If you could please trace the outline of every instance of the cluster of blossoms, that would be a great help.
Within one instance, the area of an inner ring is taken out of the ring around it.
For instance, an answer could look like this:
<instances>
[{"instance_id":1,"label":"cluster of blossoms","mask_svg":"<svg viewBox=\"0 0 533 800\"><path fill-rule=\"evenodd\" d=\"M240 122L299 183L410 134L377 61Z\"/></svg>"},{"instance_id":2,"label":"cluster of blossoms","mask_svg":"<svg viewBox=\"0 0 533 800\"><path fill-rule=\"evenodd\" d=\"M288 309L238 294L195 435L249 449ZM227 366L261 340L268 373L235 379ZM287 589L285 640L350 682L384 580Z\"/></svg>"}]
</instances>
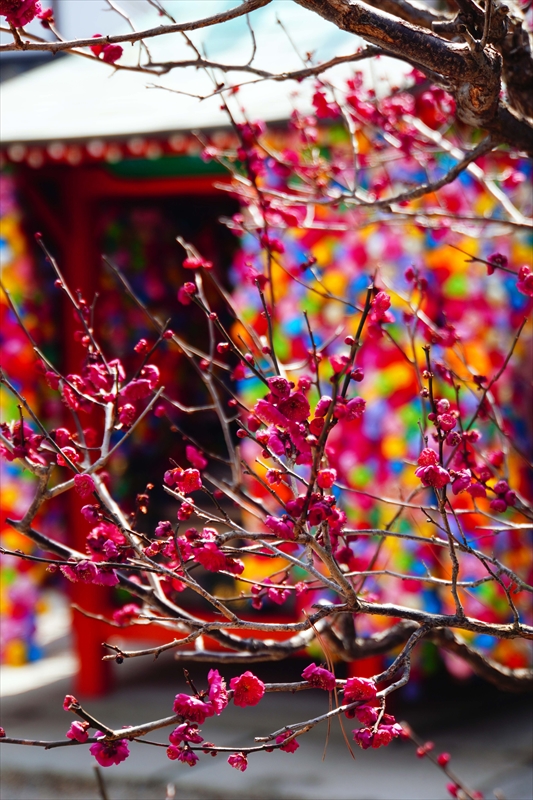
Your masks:
<instances>
[{"instance_id":1,"label":"cluster of blossoms","mask_svg":"<svg viewBox=\"0 0 533 800\"><path fill-rule=\"evenodd\" d=\"M101 566L96 565L93 561L83 560L76 561L72 560L69 564L61 566L60 570L65 577L70 581L75 583L78 582L87 583L104 586L116 586L119 582L118 577L115 571L111 568L105 565Z\"/></svg>"},{"instance_id":2,"label":"cluster of blossoms","mask_svg":"<svg viewBox=\"0 0 533 800\"><path fill-rule=\"evenodd\" d=\"M293 520L299 518L306 508L306 520L310 527L318 526L327 521L329 533L333 537L337 537L341 532L346 520L346 513L336 507L336 498L332 495L324 495L318 492L314 492L308 497L302 494L286 503L286 509L291 518L286 514L279 518L267 515L265 519L266 526L280 538L289 539L295 539L295 524Z\"/></svg>"},{"instance_id":3,"label":"cluster of blossoms","mask_svg":"<svg viewBox=\"0 0 533 800\"><path fill-rule=\"evenodd\" d=\"M194 696L181 693L177 695L174 701L174 712L184 719L169 735L170 744L166 751L170 760L177 760L192 767L198 762L199 757L190 746L202 744L203 753L217 755L210 742L204 742L198 727L215 714L221 714L228 704L231 696L235 705L241 708L257 705L265 693L265 684L258 677L248 670L241 675L230 680L230 690L226 689L226 683L218 671L211 669L207 678L209 687L207 692ZM303 676L313 686L332 689L331 680L335 686L335 677L328 671L312 664L304 671ZM286 753L295 753L299 746L290 729L275 738L276 745ZM246 753L239 752L230 754L227 764L243 773L249 765ZM267 746L266 751L273 750ZM326 676L323 680L322 673Z\"/></svg>"},{"instance_id":4,"label":"cluster of blossoms","mask_svg":"<svg viewBox=\"0 0 533 800\"><path fill-rule=\"evenodd\" d=\"M369 123L378 129L398 136L400 149L407 157L421 140L420 133L410 120L415 118L422 119L430 128L436 128L443 124L454 112L455 104L453 98L441 88L434 86L428 87L425 91L416 93L398 92L377 101L373 90L365 87L362 73L358 72L348 82L349 91L346 98L352 119L356 125L363 126ZM413 69L411 76L415 84L426 83L425 75Z\"/></svg>"},{"instance_id":5,"label":"cluster of blossoms","mask_svg":"<svg viewBox=\"0 0 533 800\"><path fill-rule=\"evenodd\" d=\"M91 341L81 342L87 351L82 372L62 377L41 361L36 366L51 389L59 391L66 407L74 412L90 412L96 406L113 404L114 426L117 430L130 427L138 415L137 402L148 399L159 381L159 369L151 363L141 367L136 377L128 381L122 362L118 358L107 361L95 353ZM94 495L97 501L83 506L81 512L86 521L93 525L86 538L87 558L73 558L59 567L61 572L69 581L114 587L119 581L116 571L104 562L126 562L133 553L124 535L117 526L103 519L103 507L98 499L94 477L86 472L75 472L73 482L76 493L86 501ZM74 432L63 426L51 430L48 436L35 432L27 422L20 420L10 424L2 423L1 432L4 440L0 445L0 454L8 461L18 458L25 458L33 464L46 466L54 464L76 470L86 461L87 448L97 448L99 444L98 432L92 427L81 428ZM79 299L79 313L85 318L88 312L86 303ZM107 473L100 471L100 479L106 481ZM50 570L56 570L52 564Z\"/></svg>"},{"instance_id":6,"label":"cluster of blossoms","mask_svg":"<svg viewBox=\"0 0 533 800\"><path fill-rule=\"evenodd\" d=\"M65 577L72 582L80 582L106 586L116 586L119 581L115 569L101 562L125 563L133 554L133 550L129 545L126 537L115 524L100 519L97 525L90 530L86 538L86 549L90 559L71 559L68 564L61 565L60 570ZM97 521L100 515L98 506L89 505L82 508L82 513L86 520L90 522ZM91 480L89 475L77 476Z\"/></svg>"},{"instance_id":7,"label":"cluster of blossoms","mask_svg":"<svg viewBox=\"0 0 533 800\"><path fill-rule=\"evenodd\" d=\"M127 539L117 526L112 523L105 521L101 521L87 534L87 548L94 560L105 559L121 562L125 561L128 556L132 554L132 550L128 546Z\"/></svg>"},{"instance_id":8,"label":"cluster of blossoms","mask_svg":"<svg viewBox=\"0 0 533 800\"><path fill-rule=\"evenodd\" d=\"M372 129L394 137L398 149L407 160L415 151L418 158L431 159L424 151L427 140L414 121L421 120L431 129L437 129L451 117L455 109L454 97L435 85L415 92L395 91L393 95L377 98L373 89L367 87L362 71L357 71L347 82L344 108L340 106L333 94L329 97L324 84L317 84L312 99L315 115L309 118L294 113L292 121L294 127L301 132L302 139L307 147L318 140L317 121L330 119L338 120L348 113L352 126L357 130ZM324 161L313 171L309 164L302 163L294 151L288 150L289 158L284 153L284 161L317 187L325 188L342 174L345 167L340 163ZM372 193L377 200L391 187L391 179L385 170L375 170L375 176L371 184ZM414 69L411 74L414 85L427 83L426 76ZM360 153L358 157L360 165L365 168L370 160L369 156ZM265 160L256 149L256 161L263 167ZM259 135L254 128L255 139Z\"/></svg>"},{"instance_id":9,"label":"cluster of blossoms","mask_svg":"<svg viewBox=\"0 0 533 800\"><path fill-rule=\"evenodd\" d=\"M507 481L503 480L499 480L493 487L493 491L496 496L490 503L491 510L498 512L505 512L509 506L514 506L517 498L515 492L509 488Z\"/></svg>"},{"instance_id":10,"label":"cluster of blossoms","mask_svg":"<svg viewBox=\"0 0 533 800\"><path fill-rule=\"evenodd\" d=\"M208 691L197 696L193 696L182 693L176 695L173 708L174 712L190 722L203 724L206 718L220 714L228 704L230 697L224 680L216 668L208 672ZM231 696L235 705L242 707L257 705L265 693L265 684L251 672L247 671L241 675L230 680Z\"/></svg>"},{"instance_id":11,"label":"cluster of blossoms","mask_svg":"<svg viewBox=\"0 0 533 800\"><path fill-rule=\"evenodd\" d=\"M450 448L447 467L441 466L439 454L433 448L427 447L422 450L418 458L418 467L414 473L425 486L440 490L450 483L454 496L466 491L473 498L486 498L488 489L496 496L488 503L492 512L503 512L516 503L517 495L509 486L507 480L499 480L490 488L487 482L494 477L494 472L503 462L503 453L498 451L479 458L473 446L482 438L478 429L472 428L459 432L455 430L459 415L457 411L451 410L449 400L441 399L436 402L437 412L428 414L428 418L437 428L432 437Z\"/></svg>"},{"instance_id":12,"label":"cluster of blossoms","mask_svg":"<svg viewBox=\"0 0 533 800\"><path fill-rule=\"evenodd\" d=\"M202 745L203 752L216 755L213 743L205 742L199 728L207 718L221 714L232 698L235 705L241 707L256 706L265 694L265 684L251 672L247 671L230 680L230 689L228 690L224 679L216 669L211 669L208 674L208 690L197 695L177 694L174 701L173 712L183 719L169 734L168 758L193 766L200 760L190 745ZM91 745L90 751L100 765L106 767L121 763L129 756L128 739L109 739L100 731L96 731L94 736L98 741ZM67 738L80 743L86 743L89 739L90 722L75 720L66 733ZM228 762L232 767L244 771L247 765L246 755L236 752L228 758ZM299 745L292 741L282 744L290 735L290 731L275 741L287 752L294 752ZM64 698L63 707L66 711L77 711L81 707L74 696L68 695Z\"/></svg>"},{"instance_id":13,"label":"cluster of blossoms","mask_svg":"<svg viewBox=\"0 0 533 800\"><path fill-rule=\"evenodd\" d=\"M355 717L361 722L364 727L353 731L354 740L362 749L377 748L390 744L392 740L404 736L404 732L393 716L380 711L380 702L377 696L377 690L374 680L354 677L348 679L344 686L344 702L349 705L345 712L346 717L351 719ZM302 671L302 676L312 687L322 689L326 691L333 691L336 686L336 680L334 674L330 671L313 663Z\"/></svg>"},{"instance_id":14,"label":"cluster of blossoms","mask_svg":"<svg viewBox=\"0 0 533 800\"><path fill-rule=\"evenodd\" d=\"M265 131L265 124L259 121L238 125L241 143L236 152L236 158L246 169L247 175L258 179L270 172L281 180L295 174L316 189L324 191L334 184L348 167L342 160L320 158L304 159L301 151L311 147L320 139L319 124L324 120L340 120L346 114L350 116L352 127L359 131L369 126L393 137L399 150L407 159L415 150L419 159L428 141L413 122L416 117L432 129L439 128L454 113L455 105L453 98L439 87L431 86L413 93L396 91L393 96L377 98L373 90L365 86L363 72L357 71L346 83L345 106L341 107L332 93L330 98L324 83L317 83L312 98L314 115L303 115L296 111L291 115L290 126L298 135L301 147L286 147L277 155L261 147L259 142ZM262 212L268 225L275 227L299 225L304 215L297 202L281 202L266 195L262 201ZM391 180L386 170L374 170L375 174L371 186L373 194L378 199L390 186ZM270 233L263 234L261 244L273 252L284 253L284 244ZM411 75L414 84L427 83L426 77L414 69ZM362 168L367 167L371 158L365 153L358 153L358 161ZM216 148L207 146L203 158L210 159L216 155ZM235 215L235 223L242 222L242 215ZM424 155L429 162L431 155Z\"/></svg>"},{"instance_id":15,"label":"cluster of blossoms","mask_svg":"<svg viewBox=\"0 0 533 800\"><path fill-rule=\"evenodd\" d=\"M279 375L267 380L269 392L265 397L257 401L246 421L247 428L242 431L243 437L250 436L263 448L263 457L277 459L281 468L267 470L265 478L272 486L284 484L287 474L283 468L283 459L301 466L312 466L315 449L325 432L325 426L332 426L342 419L347 422L361 418L365 409L365 401L359 397L348 399L340 397L335 400L327 395L320 397L312 411L307 395L312 385L311 379L306 376L299 377L298 386ZM332 488L337 478L336 469L323 467L317 470L316 479L317 491L296 496L285 503L285 513L278 517L268 514L265 518L266 527L282 539L294 540L296 536L296 521L304 517L308 526L312 528L327 522L330 536L335 539L339 536L346 521L346 513L337 507L335 495L323 493ZM335 381L348 366L348 358L338 361L331 359Z\"/></svg>"},{"instance_id":16,"label":"cluster of blossoms","mask_svg":"<svg viewBox=\"0 0 533 800\"><path fill-rule=\"evenodd\" d=\"M143 550L147 556L152 557L160 554L170 561L166 565L175 571L177 578L172 581L173 588L181 591L184 587L179 581L179 576L182 572L182 564L186 564L190 559L200 564L209 572L219 572L224 571L236 575L242 574L244 567L242 560L226 555L217 544L217 532L214 528L204 527L201 532L191 527L178 536L170 535L173 527L169 521L160 521L156 529L156 536L169 537L164 539L155 539Z\"/></svg>"},{"instance_id":17,"label":"cluster of blossoms","mask_svg":"<svg viewBox=\"0 0 533 800\"><path fill-rule=\"evenodd\" d=\"M177 468L166 471L164 476L164 480L167 485L171 487L176 486L180 493L185 494L189 494L202 488L202 482L199 470L191 468L187 469Z\"/></svg>"},{"instance_id":18,"label":"cluster of blossoms","mask_svg":"<svg viewBox=\"0 0 533 800\"><path fill-rule=\"evenodd\" d=\"M310 465L312 461L312 448L316 446L323 431L327 417L349 421L360 418L365 409L365 401L359 397L348 399L339 396L332 409L333 398L325 395L318 400L312 415L310 405L306 395L311 386L311 379L306 376L300 377L297 388L293 383L282 377L276 376L267 380L270 391L266 396L255 403L252 414L247 419L247 427L261 446L265 448L263 454L265 458L286 456L299 465ZM332 367L337 376L346 366L346 361L339 366L335 361ZM327 473L322 473L322 481L327 482ZM261 424L267 427L261 429Z\"/></svg>"},{"instance_id":19,"label":"cluster of blossoms","mask_svg":"<svg viewBox=\"0 0 533 800\"><path fill-rule=\"evenodd\" d=\"M29 23L37 17L46 28L54 22L52 9L43 9L39 0L0 0L0 16L6 17L7 22L17 28L21 28Z\"/></svg>"},{"instance_id":20,"label":"cluster of blossoms","mask_svg":"<svg viewBox=\"0 0 533 800\"><path fill-rule=\"evenodd\" d=\"M96 730L94 736L97 741L93 743L89 749L92 754L100 766L107 767L119 764L127 759L129 755L129 745L127 739L106 739L106 734L99 730ZM89 722L76 720L71 725L66 734L67 739L81 743L87 742L89 738L89 729L91 726ZM66 695L63 702L63 709L66 711L75 711L80 708L78 701L73 695Z\"/></svg>"},{"instance_id":21,"label":"cluster of blossoms","mask_svg":"<svg viewBox=\"0 0 533 800\"><path fill-rule=\"evenodd\" d=\"M254 706L259 703L265 692L265 684L249 670L230 680L230 690L228 691L225 681L216 669L211 669L208 674L208 690L196 696L181 693L175 696L173 711L184 719L169 735L170 744L166 751L170 760L178 760L193 767L199 759L190 745L204 743L202 747L204 753L216 754L211 743L204 742L198 727L203 724L208 717L221 714L228 704L231 696L235 705L241 707ZM247 766L247 759L243 753L234 753L228 759L229 765L243 772Z\"/></svg>"},{"instance_id":22,"label":"cluster of blossoms","mask_svg":"<svg viewBox=\"0 0 533 800\"><path fill-rule=\"evenodd\" d=\"M258 400L253 409L253 417L248 418L249 429L253 432L257 430L256 439L261 446L265 448L265 457L270 457L270 453L279 456L289 455L298 464L310 464L312 460L311 444L309 440L309 430L306 426L310 411L310 406L303 388L295 389L293 384L280 376L268 380L270 392L265 398ZM268 427L259 431L261 423Z\"/></svg>"},{"instance_id":23,"label":"cluster of blossoms","mask_svg":"<svg viewBox=\"0 0 533 800\"><path fill-rule=\"evenodd\" d=\"M107 362L97 358L91 351L87 357L81 374L69 374L64 378L43 364L42 370L49 386L53 389L59 389L64 403L70 410L90 412L95 402L114 403L117 409L118 417L117 422L124 427L129 427L137 416L137 408L135 403L149 397L155 389L159 381L160 375L158 367L153 364L146 364L141 369L139 375L130 380L126 380L126 372L120 359L113 359ZM90 348L91 342L81 330L80 344ZM90 341L83 342L84 337ZM86 307L82 304L81 309Z\"/></svg>"},{"instance_id":24,"label":"cluster of blossoms","mask_svg":"<svg viewBox=\"0 0 533 800\"><path fill-rule=\"evenodd\" d=\"M450 774L447 769L449 763L451 759L451 755L447 752L441 752L433 759L436 763L446 774ZM416 750L416 758L422 758L427 756L435 749L435 745L433 741L428 741L423 744L418 746ZM451 797L456 798L459 796L463 797L465 795L461 793L463 789L458 783L454 782L446 783L446 788ZM484 800L484 794L476 790L472 790L468 792L472 800Z\"/></svg>"},{"instance_id":25,"label":"cluster of blossoms","mask_svg":"<svg viewBox=\"0 0 533 800\"><path fill-rule=\"evenodd\" d=\"M62 377L40 361L36 367L44 376L49 387L59 392L66 407L72 411L90 413L96 405L113 403L115 410L115 429L130 428L140 411L135 404L150 397L158 384L160 375L158 367L152 364L142 366L139 376L127 381L124 368L119 358L107 362L94 360L94 355L89 353L81 374L70 374ZM0 443L0 455L9 461L18 458L25 458L33 463L46 466L52 464L71 468L84 460L88 448L97 448L98 438L96 430L90 426L74 432L63 426L51 430L48 437L34 431L26 421L16 421L11 424L1 423L1 431L8 444ZM74 479L76 491L83 497L89 496L95 489L94 482L90 475L76 474Z\"/></svg>"},{"instance_id":26,"label":"cluster of blossoms","mask_svg":"<svg viewBox=\"0 0 533 800\"><path fill-rule=\"evenodd\" d=\"M252 599L251 604L253 608L258 610L262 608L264 598L267 597L271 601L277 605L283 605L291 595L291 590L284 581L280 583L275 583L268 577L263 580L261 585L256 584L252 585L251 589ZM305 583L299 582L293 588L297 597L305 591Z\"/></svg>"},{"instance_id":27,"label":"cluster of blossoms","mask_svg":"<svg viewBox=\"0 0 533 800\"><path fill-rule=\"evenodd\" d=\"M389 310L391 303L391 299L389 295L383 291L379 291L373 299L369 316L368 333L370 337L381 337L383 334L381 326L386 323L390 323L394 322L394 316Z\"/></svg>"},{"instance_id":28,"label":"cluster of blossoms","mask_svg":"<svg viewBox=\"0 0 533 800\"><path fill-rule=\"evenodd\" d=\"M404 736L404 731L392 715L380 712L379 708L373 705L377 697L377 690L373 680L354 677L347 680L344 689L344 703L360 703L356 707L346 710L346 716L351 718L355 716L364 727L353 731L354 740L362 749L377 748L389 745L393 739Z\"/></svg>"},{"instance_id":29,"label":"cluster of blossoms","mask_svg":"<svg viewBox=\"0 0 533 800\"><path fill-rule=\"evenodd\" d=\"M10 447L3 443L0 443L0 456L11 462L17 458L26 458L35 463L44 465L48 462L41 450L44 439L43 435L35 433L29 425L23 421L15 421L10 425L6 422L0 423L0 431L4 437L11 446Z\"/></svg>"}]
</instances>

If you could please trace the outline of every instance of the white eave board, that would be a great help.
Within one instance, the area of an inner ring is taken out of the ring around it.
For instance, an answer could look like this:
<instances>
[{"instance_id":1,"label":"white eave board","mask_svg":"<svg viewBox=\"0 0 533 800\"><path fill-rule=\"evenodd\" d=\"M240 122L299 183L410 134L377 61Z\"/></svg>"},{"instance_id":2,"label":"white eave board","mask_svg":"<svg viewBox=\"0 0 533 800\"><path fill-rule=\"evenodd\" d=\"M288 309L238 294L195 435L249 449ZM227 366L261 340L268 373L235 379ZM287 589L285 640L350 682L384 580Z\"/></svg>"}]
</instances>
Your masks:
<instances>
[{"instance_id":1,"label":"white eave board","mask_svg":"<svg viewBox=\"0 0 533 800\"><path fill-rule=\"evenodd\" d=\"M229 126L228 117L222 109L219 95L204 100L146 86L155 83L193 95L207 96L213 91L213 83L203 70L179 68L160 78L134 72L116 71L109 65L73 55L68 55L5 82L0 88L0 141L4 146L14 143L40 143L167 133ZM362 43L357 37L342 31L290 0L277 0L250 16L257 44L254 66L276 73L303 68L304 64L278 23L281 19L299 53L313 52L316 63L334 56L355 53ZM295 82L262 81L243 87L230 102L237 116L242 105L249 119L287 120L296 104L301 110L310 111L313 81ZM210 59L229 64L247 64L252 52L252 40L245 19L240 18L229 23L196 31L190 35L198 48L205 48ZM194 55L181 36L175 34L149 40L152 59L160 61L189 58ZM195 13L213 13L236 4L220 0L192 4L183 0L173 5L184 19L193 18ZM353 65L347 64L328 73L339 87L355 69L362 69L370 81L374 74L367 61ZM125 46L122 63L137 64L138 51L136 46ZM254 76L240 72L228 75L231 84L254 80ZM381 59L374 67L386 74L389 59ZM393 62L393 73L395 81L403 70L400 62ZM216 79L220 80L224 73L217 73ZM138 27L146 29L146 20Z\"/></svg>"}]
</instances>

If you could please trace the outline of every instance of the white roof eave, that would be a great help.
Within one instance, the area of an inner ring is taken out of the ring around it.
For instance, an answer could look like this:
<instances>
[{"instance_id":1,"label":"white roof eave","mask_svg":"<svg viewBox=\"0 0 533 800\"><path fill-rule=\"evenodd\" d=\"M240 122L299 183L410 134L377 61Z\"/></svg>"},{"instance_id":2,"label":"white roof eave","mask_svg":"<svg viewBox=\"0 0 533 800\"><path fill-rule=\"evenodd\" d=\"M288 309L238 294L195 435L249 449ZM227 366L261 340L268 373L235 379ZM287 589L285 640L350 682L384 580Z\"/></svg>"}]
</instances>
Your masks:
<instances>
[{"instance_id":1,"label":"white roof eave","mask_svg":"<svg viewBox=\"0 0 533 800\"><path fill-rule=\"evenodd\" d=\"M74 140L160 133L172 131L226 127L229 119L220 108L221 102L217 96L203 100L154 88L146 88L151 78L142 74L118 71L114 72L106 65L67 55L51 64L34 69L4 83L1 88L0 137L2 144ZM292 109L285 92L279 92L279 85L269 83L245 92L248 112L254 117L260 116L269 120L288 118ZM189 69L182 72L180 83L189 94L206 95L211 90L204 76Z\"/></svg>"},{"instance_id":2,"label":"white roof eave","mask_svg":"<svg viewBox=\"0 0 533 800\"><path fill-rule=\"evenodd\" d=\"M115 69L110 65L74 55L65 55L44 66L39 67L4 82L1 86L0 140L3 145L79 141L101 138L158 135L202 129L226 128L229 122L218 95L198 100L213 93L213 80L205 71L192 68L178 68L160 78L142 73ZM361 43L357 38L340 30L293 2L279 1L254 14L257 51L253 64L274 74L302 68L302 62L280 29L277 18L280 11L300 52L312 51L316 60L323 61L337 55L354 53ZM295 106L306 113L312 111L311 98L314 88L314 80L301 82L264 80L243 86L236 96L230 98L232 111L242 120L241 106L250 120L260 119L269 122L287 120ZM194 32L204 38L195 45L206 48L210 58L222 63L247 64L251 54L250 32L241 18L230 24ZM376 71L394 76L395 82L403 70L398 61L393 63L391 74L390 59L381 59L372 68L368 61L343 65L330 72L337 86L342 86L346 78L357 69L363 70L366 80L374 82ZM172 35L150 40L151 51L156 61L163 62L191 57L191 51ZM242 84L255 80L253 75L243 72L217 73L215 80L225 80L229 85ZM137 46L125 48L121 63L134 66L138 55ZM174 91L147 87L158 83ZM185 10L186 3L177 7Z\"/></svg>"}]
</instances>

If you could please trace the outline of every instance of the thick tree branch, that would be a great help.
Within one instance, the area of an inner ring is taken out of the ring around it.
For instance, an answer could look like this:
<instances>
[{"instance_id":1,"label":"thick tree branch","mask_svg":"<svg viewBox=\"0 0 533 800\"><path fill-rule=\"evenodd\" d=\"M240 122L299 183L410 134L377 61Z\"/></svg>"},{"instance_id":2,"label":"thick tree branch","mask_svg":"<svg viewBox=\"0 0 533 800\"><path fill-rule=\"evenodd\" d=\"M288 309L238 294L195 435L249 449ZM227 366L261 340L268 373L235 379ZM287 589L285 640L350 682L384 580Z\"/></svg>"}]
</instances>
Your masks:
<instances>
[{"instance_id":1,"label":"thick tree branch","mask_svg":"<svg viewBox=\"0 0 533 800\"><path fill-rule=\"evenodd\" d=\"M366 41L380 47L425 71L430 70L445 79L457 102L457 115L460 120L475 127L483 127L500 140L533 155L533 127L525 120L520 120L500 105L501 74L502 68L500 55L490 46L483 48L470 36L466 45L450 42L424 29L358 0L295 0L299 5L313 11L342 29L362 37Z\"/></svg>"},{"instance_id":2,"label":"thick tree branch","mask_svg":"<svg viewBox=\"0 0 533 800\"><path fill-rule=\"evenodd\" d=\"M427 637L438 646L458 656L468 663L478 675L504 691L520 693L533 690L533 669L521 668L513 669L506 667L483 655L468 645L449 629L438 629L432 631Z\"/></svg>"},{"instance_id":3,"label":"thick tree branch","mask_svg":"<svg viewBox=\"0 0 533 800\"><path fill-rule=\"evenodd\" d=\"M448 21L449 17L445 15L437 13L425 5L414 0L368 0L368 5L378 9L389 14L419 27L426 28L432 31L432 26L435 22Z\"/></svg>"},{"instance_id":4,"label":"thick tree branch","mask_svg":"<svg viewBox=\"0 0 533 800\"><path fill-rule=\"evenodd\" d=\"M438 36L380 10L373 8L360 0L294 0L300 5L316 13L334 24L340 29L360 36L367 41L396 55L419 63L425 67L456 81L465 78L465 66L470 74L475 71L472 64L465 63L469 55L468 45L450 43Z\"/></svg>"},{"instance_id":5,"label":"thick tree branch","mask_svg":"<svg viewBox=\"0 0 533 800\"><path fill-rule=\"evenodd\" d=\"M351 661L375 655L387 654L396 648L405 644L413 633L419 629L418 623L405 620L380 633L367 638L356 637L352 615L344 614L339 617L334 627L328 625L321 633L321 637L335 655L345 661ZM425 637L438 647L455 654L468 663L475 673L504 691L517 693L529 691L533 688L533 669L522 668L512 669L504 666L484 655L467 644L448 628L439 628L431 630Z\"/></svg>"}]
</instances>

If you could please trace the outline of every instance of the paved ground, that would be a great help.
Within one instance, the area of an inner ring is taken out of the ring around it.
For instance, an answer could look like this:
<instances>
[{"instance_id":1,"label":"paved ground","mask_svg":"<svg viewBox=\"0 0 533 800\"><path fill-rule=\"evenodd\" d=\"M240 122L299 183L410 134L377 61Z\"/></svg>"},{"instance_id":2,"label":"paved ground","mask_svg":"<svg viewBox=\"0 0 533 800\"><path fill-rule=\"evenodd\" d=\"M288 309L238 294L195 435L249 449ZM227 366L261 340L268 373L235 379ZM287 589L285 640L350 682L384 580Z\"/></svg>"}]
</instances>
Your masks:
<instances>
[{"instance_id":1,"label":"paved ground","mask_svg":"<svg viewBox=\"0 0 533 800\"><path fill-rule=\"evenodd\" d=\"M103 770L109 800L161 800L173 796L178 800L395 800L446 800L444 775L426 759L416 759L412 744L399 742L378 751L356 751L353 761L337 724L331 726L326 756L323 761L327 730L319 725L303 739L299 751L292 755L279 752L251 757L248 770L243 774L229 767L224 756L204 757L194 769L167 759L163 749L133 743L129 759L119 766ZM402 702L395 710L399 717L409 720L421 737L435 741L437 752L450 751L457 774L468 784L493 798L496 787L507 800L533 800L533 725L530 698L499 694L476 683L463 688L445 682L426 686L425 695L413 703ZM99 800L92 758L85 747L50 750L2 744L0 748L1 769L0 800ZM56 681L51 673L55 664L49 660L41 668L46 674L46 684L36 668L31 680L28 667L19 672L6 670L0 720L9 736L42 739L62 739L73 718L62 710L62 699L71 689L68 652L51 654L60 673ZM185 687L179 670L169 656L160 662L128 663L114 669L120 670L117 687L107 698L84 702L85 707L98 719L114 727L139 723L170 714L174 695ZM228 708L220 718L208 720L203 729L207 739L238 749L283 725L312 717L327 710L327 695L318 691L291 696L269 695L255 708L244 709ZM293 662L285 666L255 667L263 679L296 679L303 665ZM205 669L193 667L201 687ZM154 741L165 742L163 731L148 737ZM353 726L347 723L348 738Z\"/></svg>"}]
</instances>

